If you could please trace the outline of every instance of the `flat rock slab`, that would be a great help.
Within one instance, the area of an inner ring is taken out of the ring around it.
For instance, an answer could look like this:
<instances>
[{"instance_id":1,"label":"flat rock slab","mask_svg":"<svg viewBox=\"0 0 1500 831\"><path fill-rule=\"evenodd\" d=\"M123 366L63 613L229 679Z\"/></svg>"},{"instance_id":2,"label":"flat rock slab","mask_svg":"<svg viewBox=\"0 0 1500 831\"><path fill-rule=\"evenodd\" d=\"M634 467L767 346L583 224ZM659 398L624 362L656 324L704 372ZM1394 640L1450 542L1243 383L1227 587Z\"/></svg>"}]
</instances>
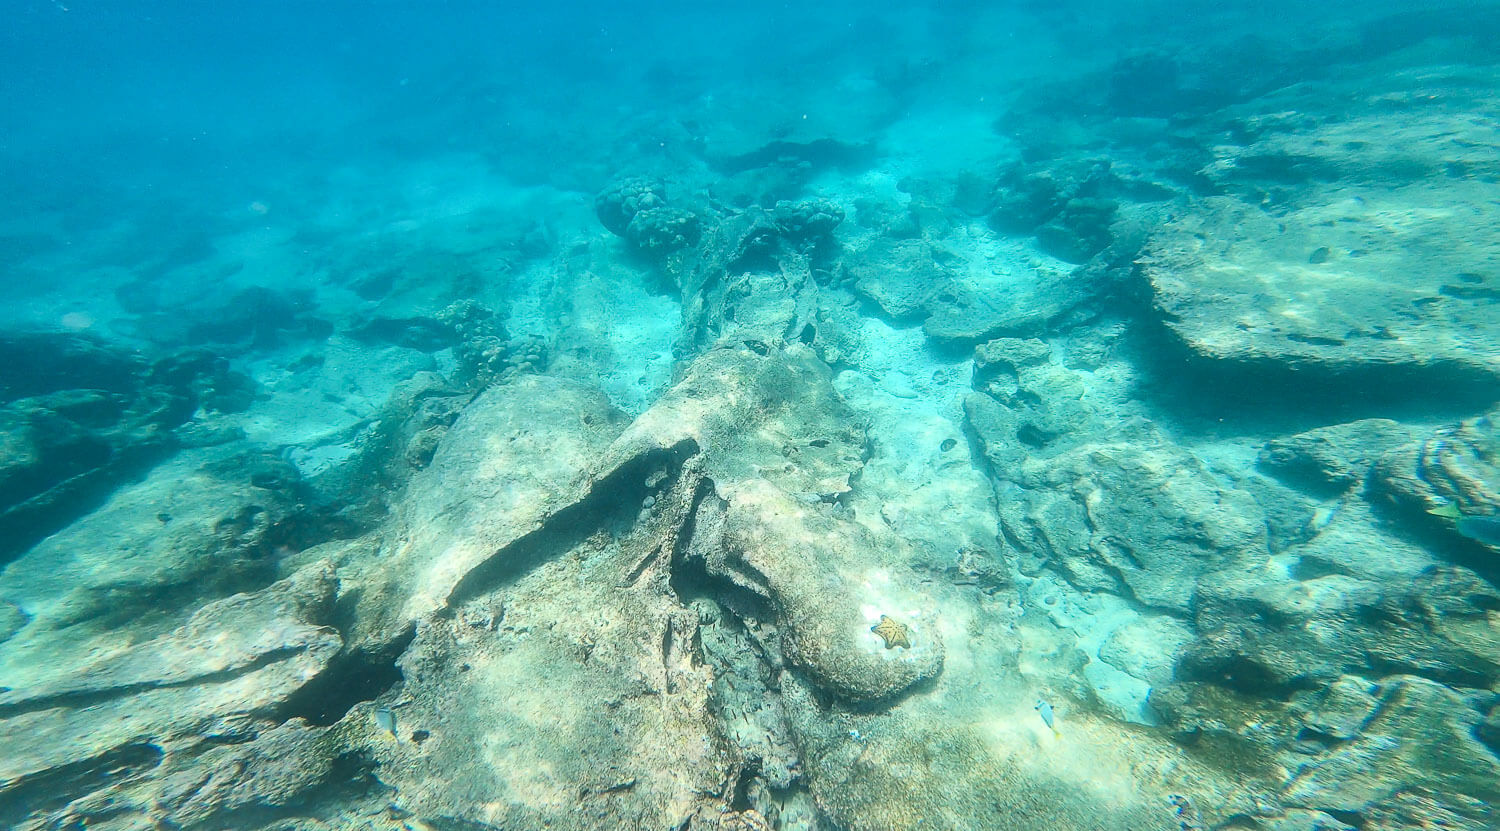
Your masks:
<instances>
[{"instance_id":1,"label":"flat rock slab","mask_svg":"<svg viewBox=\"0 0 1500 831\"><path fill-rule=\"evenodd\" d=\"M1496 184L1499 103L1493 73L1454 65L1390 71L1382 75L1362 70L1286 87L1226 112L1213 134L1212 160L1198 172L1226 195L1193 200L1151 238L1143 260L1157 309L1166 324L1193 350L1207 357L1337 369L1391 366L1426 368L1448 365L1500 375L1500 274L1492 268L1500 252L1500 184Z\"/></svg>"},{"instance_id":2,"label":"flat rock slab","mask_svg":"<svg viewBox=\"0 0 1500 831\"><path fill-rule=\"evenodd\" d=\"M109 793L132 784L141 775L216 743L212 735L235 724L276 717L296 692L320 677L344 643L337 632L322 623L332 607L335 585L331 566L320 562L257 593L236 595L204 606L176 631L86 664L53 669L58 675L31 683L10 671L4 681L12 688L0 696L0 740L7 749L0 761L0 823L12 828L28 816L44 816L77 801L96 803L106 815L120 812L128 798L111 808ZM214 772L199 770L200 780Z\"/></svg>"},{"instance_id":3,"label":"flat rock slab","mask_svg":"<svg viewBox=\"0 0 1500 831\"><path fill-rule=\"evenodd\" d=\"M121 488L94 511L37 544L0 573L0 606L14 610L25 624L0 643L0 685L8 673L46 666L69 667L73 655L88 656L96 649L114 649L121 641L124 626L139 640L164 634L181 624L205 602L269 583L284 525L297 509L296 473L284 460L237 445L188 451L159 466L140 481Z\"/></svg>"},{"instance_id":4,"label":"flat rock slab","mask_svg":"<svg viewBox=\"0 0 1500 831\"><path fill-rule=\"evenodd\" d=\"M1145 266L1156 308L1168 327L1193 351L1209 359L1319 366L1334 370L1373 365L1428 368L1455 365L1500 376L1500 273L1476 269L1476 264L1500 261L1500 189L1480 183L1444 182L1440 188L1419 184L1386 190L1364 188L1323 192L1302 206L1274 214L1231 197L1208 197L1157 233L1150 242Z\"/></svg>"}]
</instances>

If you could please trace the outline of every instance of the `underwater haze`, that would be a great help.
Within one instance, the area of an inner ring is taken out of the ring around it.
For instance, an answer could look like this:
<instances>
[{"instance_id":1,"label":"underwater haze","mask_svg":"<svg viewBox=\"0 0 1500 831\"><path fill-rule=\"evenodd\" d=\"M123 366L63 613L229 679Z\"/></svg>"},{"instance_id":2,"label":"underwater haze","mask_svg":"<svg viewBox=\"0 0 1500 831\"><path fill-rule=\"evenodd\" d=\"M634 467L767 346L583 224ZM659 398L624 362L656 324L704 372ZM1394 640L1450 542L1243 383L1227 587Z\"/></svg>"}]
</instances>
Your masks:
<instances>
[{"instance_id":1,"label":"underwater haze","mask_svg":"<svg viewBox=\"0 0 1500 831\"><path fill-rule=\"evenodd\" d=\"M0 828L358 831L1489 831L1500 822L1500 2L1104 2L559 3L11 0L0 40Z\"/></svg>"}]
</instances>

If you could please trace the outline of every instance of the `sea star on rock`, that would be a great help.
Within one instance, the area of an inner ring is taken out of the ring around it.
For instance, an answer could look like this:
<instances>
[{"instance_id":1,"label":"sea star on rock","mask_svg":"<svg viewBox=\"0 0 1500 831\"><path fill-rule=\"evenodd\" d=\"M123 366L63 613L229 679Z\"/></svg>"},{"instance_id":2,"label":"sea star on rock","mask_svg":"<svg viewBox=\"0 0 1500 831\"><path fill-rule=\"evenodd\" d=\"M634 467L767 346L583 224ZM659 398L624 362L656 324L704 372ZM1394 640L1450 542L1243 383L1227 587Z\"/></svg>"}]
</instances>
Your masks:
<instances>
[{"instance_id":1,"label":"sea star on rock","mask_svg":"<svg viewBox=\"0 0 1500 831\"><path fill-rule=\"evenodd\" d=\"M881 615L879 623L869 630L879 636L884 642L885 648L889 649L898 646L910 649L911 645L909 637L910 631L909 627L885 615Z\"/></svg>"}]
</instances>

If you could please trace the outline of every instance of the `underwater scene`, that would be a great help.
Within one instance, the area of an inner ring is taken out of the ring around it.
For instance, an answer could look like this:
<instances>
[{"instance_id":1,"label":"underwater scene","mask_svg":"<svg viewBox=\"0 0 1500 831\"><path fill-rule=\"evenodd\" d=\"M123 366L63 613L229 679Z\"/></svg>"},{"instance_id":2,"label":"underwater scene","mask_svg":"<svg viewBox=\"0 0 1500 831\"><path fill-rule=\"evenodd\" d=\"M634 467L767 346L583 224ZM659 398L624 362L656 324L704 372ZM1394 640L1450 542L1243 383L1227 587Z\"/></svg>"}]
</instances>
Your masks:
<instances>
[{"instance_id":1,"label":"underwater scene","mask_svg":"<svg viewBox=\"0 0 1500 831\"><path fill-rule=\"evenodd\" d=\"M470 0L10 0L0 43L0 829L241 831L1481 831L1500 828L1500 2L1077 0L773 3L563 0L538 6Z\"/></svg>"}]
</instances>

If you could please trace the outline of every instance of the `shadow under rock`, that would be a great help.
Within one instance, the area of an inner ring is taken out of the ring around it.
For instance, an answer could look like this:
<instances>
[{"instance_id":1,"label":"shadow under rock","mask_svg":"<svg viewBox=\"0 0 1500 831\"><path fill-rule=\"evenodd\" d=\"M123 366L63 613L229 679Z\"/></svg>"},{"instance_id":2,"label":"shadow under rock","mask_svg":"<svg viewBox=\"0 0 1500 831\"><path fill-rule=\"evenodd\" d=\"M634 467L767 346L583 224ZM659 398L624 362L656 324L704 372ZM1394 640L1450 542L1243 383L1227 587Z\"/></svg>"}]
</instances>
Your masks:
<instances>
[{"instance_id":1,"label":"shadow under rock","mask_svg":"<svg viewBox=\"0 0 1500 831\"><path fill-rule=\"evenodd\" d=\"M816 170L860 170L872 164L877 155L874 147L868 144L856 144L824 138L806 142L784 141L772 141L755 150L720 160L714 164L724 174L733 175L754 169L776 165L805 164Z\"/></svg>"},{"instance_id":2,"label":"shadow under rock","mask_svg":"<svg viewBox=\"0 0 1500 831\"><path fill-rule=\"evenodd\" d=\"M446 605L451 609L513 581L544 563L578 547L586 539L602 529L626 528L639 515L649 490L644 484L652 470L669 469L669 479L675 479L686 459L698 451L696 444L690 441L679 445L644 453L624 464L596 483L585 498L562 509L544 520L541 527L517 540L467 573L450 592Z\"/></svg>"},{"instance_id":3,"label":"shadow under rock","mask_svg":"<svg viewBox=\"0 0 1500 831\"><path fill-rule=\"evenodd\" d=\"M335 657L325 671L288 698L278 716L283 719L299 717L316 726L327 726L337 723L356 705L362 702L373 701L404 678L397 662L415 637L416 631L414 624L400 637L373 650L347 650Z\"/></svg>"},{"instance_id":4,"label":"shadow under rock","mask_svg":"<svg viewBox=\"0 0 1500 831\"><path fill-rule=\"evenodd\" d=\"M1315 427L1377 417L1405 421L1454 421L1486 410L1500 400L1500 379L1475 367L1453 362L1435 362L1428 364L1350 364L1342 366L1302 362L1214 360L1195 353L1159 322L1136 326L1127 347L1141 374L1132 396L1155 408L1163 420L1191 430L1223 435L1301 432Z\"/></svg>"}]
</instances>

